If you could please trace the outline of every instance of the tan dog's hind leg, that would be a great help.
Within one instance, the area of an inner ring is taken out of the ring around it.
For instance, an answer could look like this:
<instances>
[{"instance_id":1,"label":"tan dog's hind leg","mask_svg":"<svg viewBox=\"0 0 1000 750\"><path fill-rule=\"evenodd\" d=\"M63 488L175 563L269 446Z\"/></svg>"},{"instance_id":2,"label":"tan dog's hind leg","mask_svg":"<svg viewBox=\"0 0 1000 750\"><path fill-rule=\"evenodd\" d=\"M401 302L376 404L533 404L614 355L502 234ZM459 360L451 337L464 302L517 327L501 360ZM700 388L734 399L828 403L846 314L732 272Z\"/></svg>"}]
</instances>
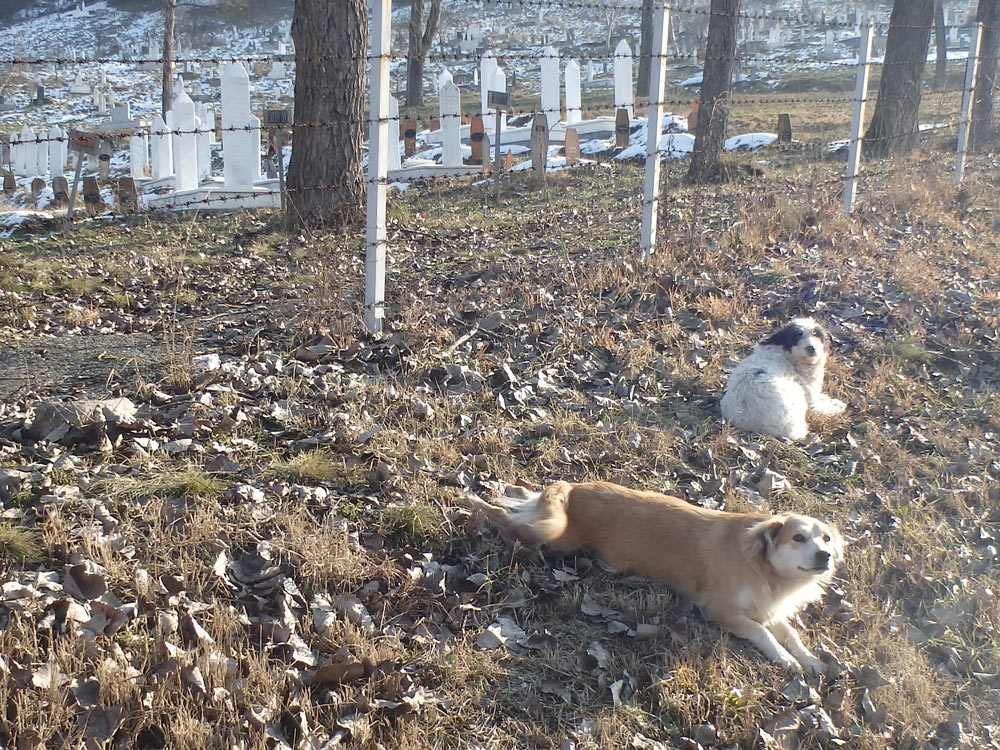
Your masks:
<instances>
[{"instance_id":1,"label":"tan dog's hind leg","mask_svg":"<svg viewBox=\"0 0 1000 750\"><path fill-rule=\"evenodd\" d=\"M770 629L779 642L783 644L805 669L815 674L821 675L826 673L827 667L826 663L816 657L809 650L802 642L798 634L792 626L785 620L778 620L770 624Z\"/></svg>"},{"instance_id":2,"label":"tan dog's hind leg","mask_svg":"<svg viewBox=\"0 0 1000 750\"><path fill-rule=\"evenodd\" d=\"M756 647L769 659L779 664L790 672L801 673L802 669L799 663L765 626L743 615L736 615L723 618L719 617L714 617L709 613L705 613L708 618L713 620L732 634L750 641Z\"/></svg>"}]
</instances>

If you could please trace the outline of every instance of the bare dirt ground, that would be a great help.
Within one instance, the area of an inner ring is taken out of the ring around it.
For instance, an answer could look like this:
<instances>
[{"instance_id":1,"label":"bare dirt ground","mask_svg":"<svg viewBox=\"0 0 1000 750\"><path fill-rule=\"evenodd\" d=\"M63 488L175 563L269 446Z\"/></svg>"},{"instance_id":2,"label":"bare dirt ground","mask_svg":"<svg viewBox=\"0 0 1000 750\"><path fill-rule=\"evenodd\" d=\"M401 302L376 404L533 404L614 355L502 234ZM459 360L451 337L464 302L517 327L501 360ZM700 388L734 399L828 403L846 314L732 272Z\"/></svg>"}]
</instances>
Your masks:
<instances>
[{"instance_id":1,"label":"bare dirt ground","mask_svg":"<svg viewBox=\"0 0 1000 750\"><path fill-rule=\"evenodd\" d=\"M661 222L664 251L645 264L634 256L641 172L628 164L550 176L545 188L514 178L498 208L481 188L436 183L393 197L387 333L372 337L358 328L364 242L358 235L299 235L266 215L96 222L7 240L0 255L1 388L0 415L0 742L16 747L325 748L841 747L902 750L1000 746L995 710L1000 696L997 599L1000 283L997 279L996 171L987 155L962 189L951 187L943 152L930 151L867 182L860 212L850 219L840 214L836 162L767 167L767 177L719 186L688 188L669 168ZM595 478L676 494L709 507L807 512L836 522L848 541L847 560L823 602L802 614L804 639L828 662L827 674L808 682L789 676L657 584L608 572L594 556L514 548L461 506L465 489L488 496L504 483ZM827 390L850 405L843 416L813 419L810 438L798 445L742 433L720 422L718 404L729 368L768 330L799 314L814 314L835 333ZM121 397L78 423L62 424L47 401L68 396Z\"/></svg>"}]
</instances>

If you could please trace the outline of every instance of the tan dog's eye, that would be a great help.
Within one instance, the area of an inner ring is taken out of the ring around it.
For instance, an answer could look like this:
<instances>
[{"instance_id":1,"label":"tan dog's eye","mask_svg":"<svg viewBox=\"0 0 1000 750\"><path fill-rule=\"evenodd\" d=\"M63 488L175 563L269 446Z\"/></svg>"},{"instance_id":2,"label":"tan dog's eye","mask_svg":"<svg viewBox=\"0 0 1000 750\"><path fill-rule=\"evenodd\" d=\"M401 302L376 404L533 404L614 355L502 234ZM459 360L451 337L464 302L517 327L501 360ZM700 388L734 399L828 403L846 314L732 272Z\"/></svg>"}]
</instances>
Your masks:
<instances>
[{"instance_id":1,"label":"tan dog's eye","mask_svg":"<svg viewBox=\"0 0 1000 750\"><path fill-rule=\"evenodd\" d=\"M831 537L828 535L824 534L823 537L822 536L824 542L828 543L831 541Z\"/></svg>"},{"instance_id":2,"label":"tan dog's eye","mask_svg":"<svg viewBox=\"0 0 1000 750\"><path fill-rule=\"evenodd\" d=\"M793 541L800 543L805 542L805 538L803 534L799 533L800 534L795 534L793 537Z\"/></svg>"}]
</instances>

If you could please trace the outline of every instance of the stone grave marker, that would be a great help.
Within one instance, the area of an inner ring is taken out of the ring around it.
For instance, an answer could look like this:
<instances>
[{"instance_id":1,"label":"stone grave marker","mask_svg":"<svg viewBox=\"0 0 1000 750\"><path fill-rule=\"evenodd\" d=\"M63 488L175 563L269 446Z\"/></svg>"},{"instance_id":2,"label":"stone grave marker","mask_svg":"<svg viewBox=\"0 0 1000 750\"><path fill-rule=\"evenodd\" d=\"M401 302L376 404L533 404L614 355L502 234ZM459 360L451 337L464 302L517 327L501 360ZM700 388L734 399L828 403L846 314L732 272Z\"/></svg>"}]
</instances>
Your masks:
<instances>
[{"instance_id":1,"label":"stone grave marker","mask_svg":"<svg viewBox=\"0 0 1000 750\"><path fill-rule=\"evenodd\" d=\"M533 118L531 136L532 169L536 178L544 180L547 160L549 133L547 119L544 113L536 113Z\"/></svg>"},{"instance_id":2,"label":"stone grave marker","mask_svg":"<svg viewBox=\"0 0 1000 750\"><path fill-rule=\"evenodd\" d=\"M124 212L135 212L138 207L138 194L134 179L127 177L123 177L114 181L113 186L117 208Z\"/></svg>"},{"instance_id":3,"label":"stone grave marker","mask_svg":"<svg viewBox=\"0 0 1000 750\"><path fill-rule=\"evenodd\" d=\"M99 176L101 180L107 180L110 175L110 169L112 154L112 146L110 141L102 141L100 145L100 152L98 156L98 164Z\"/></svg>"},{"instance_id":4,"label":"stone grave marker","mask_svg":"<svg viewBox=\"0 0 1000 750\"><path fill-rule=\"evenodd\" d=\"M83 197L85 209L90 216L98 214L106 210L107 207L101 195L100 188L100 184L97 178L89 176L83 178Z\"/></svg>"},{"instance_id":5,"label":"stone grave marker","mask_svg":"<svg viewBox=\"0 0 1000 750\"><path fill-rule=\"evenodd\" d=\"M37 198L46 186L45 180L39 176L32 179L30 187L31 193L34 198Z\"/></svg>"},{"instance_id":6,"label":"stone grave marker","mask_svg":"<svg viewBox=\"0 0 1000 750\"><path fill-rule=\"evenodd\" d=\"M32 99L31 104L37 106L42 105L46 103L45 90L44 85L39 84L36 85L34 98Z\"/></svg>"},{"instance_id":7,"label":"stone grave marker","mask_svg":"<svg viewBox=\"0 0 1000 750\"><path fill-rule=\"evenodd\" d=\"M48 168L50 177L54 178L59 175L62 175L66 162L67 150L67 141L62 130L57 125L53 125L48 132Z\"/></svg>"},{"instance_id":8,"label":"stone grave marker","mask_svg":"<svg viewBox=\"0 0 1000 750\"><path fill-rule=\"evenodd\" d=\"M778 114L777 134L778 132L778 142L791 142L793 137L792 128L790 121L790 114Z\"/></svg>"},{"instance_id":9,"label":"stone grave marker","mask_svg":"<svg viewBox=\"0 0 1000 750\"><path fill-rule=\"evenodd\" d=\"M581 121L581 73L579 64L574 60L570 60L565 67L566 124L571 125Z\"/></svg>"},{"instance_id":10,"label":"stone grave marker","mask_svg":"<svg viewBox=\"0 0 1000 750\"><path fill-rule=\"evenodd\" d=\"M432 131L436 131L440 130L441 126L441 122L440 118L432 118L430 122L429 129Z\"/></svg>"},{"instance_id":11,"label":"stone grave marker","mask_svg":"<svg viewBox=\"0 0 1000 750\"><path fill-rule=\"evenodd\" d=\"M36 161L34 169L34 173L39 176L44 176L49 174L49 169L48 158L49 152L46 131L42 130L35 135L36 155Z\"/></svg>"},{"instance_id":12,"label":"stone grave marker","mask_svg":"<svg viewBox=\"0 0 1000 750\"><path fill-rule=\"evenodd\" d=\"M632 116L633 98L633 71L632 51L626 40L622 39L616 47L614 54L614 105L616 110L625 109L630 120Z\"/></svg>"},{"instance_id":13,"label":"stone grave marker","mask_svg":"<svg viewBox=\"0 0 1000 750\"><path fill-rule=\"evenodd\" d=\"M439 110L441 125L442 164L448 167L461 166L463 162L461 144L461 122L459 113L461 109L461 94L459 89L451 80L443 82L439 90Z\"/></svg>"},{"instance_id":14,"label":"stone grave marker","mask_svg":"<svg viewBox=\"0 0 1000 750\"><path fill-rule=\"evenodd\" d=\"M696 129L700 104L700 100L695 100L692 105L692 109L689 113L687 118L688 124L688 133L694 133Z\"/></svg>"},{"instance_id":15,"label":"stone grave marker","mask_svg":"<svg viewBox=\"0 0 1000 750\"><path fill-rule=\"evenodd\" d=\"M260 143L259 120L251 114L249 76L241 63L227 63L222 70L222 133L225 188L229 190L251 190L260 176Z\"/></svg>"},{"instance_id":16,"label":"stone grave marker","mask_svg":"<svg viewBox=\"0 0 1000 750\"><path fill-rule=\"evenodd\" d=\"M621 108L617 110L615 122L615 128L616 148L622 149L627 148L629 144L630 128L630 119L627 109Z\"/></svg>"},{"instance_id":17,"label":"stone grave marker","mask_svg":"<svg viewBox=\"0 0 1000 750\"><path fill-rule=\"evenodd\" d=\"M484 164L483 142L485 137L484 123L482 115L474 115L470 127L470 137L471 155L470 162L474 164Z\"/></svg>"},{"instance_id":18,"label":"stone grave marker","mask_svg":"<svg viewBox=\"0 0 1000 750\"><path fill-rule=\"evenodd\" d=\"M574 128L568 128L565 133L564 152L567 166L572 166L579 163L581 158L581 152L578 131Z\"/></svg>"},{"instance_id":19,"label":"stone grave marker","mask_svg":"<svg viewBox=\"0 0 1000 750\"><path fill-rule=\"evenodd\" d=\"M541 112L546 115L549 128L555 125L560 119L559 62L559 56L557 50L551 46L547 46L542 50L539 60L541 72Z\"/></svg>"},{"instance_id":20,"label":"stone grave marker","mask_svg":"<svg viewBox=\"0 0 1000 750\"><path fill-rule=\"evenodd\" d=\"M406 117L403 121L404 152L406 157L412 157L416 152L416 142L417 124L415 119L411 117Z\"/></svg>"},{"instance_id":21,"label":"stone grave marker","mask_svg":"<svg viewBox=\"0 0 1000 750\"><path fill-rule=\"evenodd\" d=\"M512 169L514 162L513 154L511 150L507 150L504 162L504 171L508 172Z\"/></svg>"},{"instance_id":22,"label":"stone grave marker","mask_svg":"<svg viewBox=\"0 0 1000 750\"><path fill-rule=\"evenodd\" d=\"M181 85L173 101L174 125L176 132L174 139L174 159L175 181L174 189L178 192L196 190L199 184L198 176L196 123L195 104Z\"/></svg>"},{"instance_id":23,"label":"stone grave marker","mask_svg":"<svg viewBox=\"0 0 1000 750\"><path fill-rule=\"evenodd\" d=\"M16 179L13 173L5 171L3 174L3 189L4 193L12 193L15 191L17 186Z\"/></svg>"},{"instance_id":24,"label":"stone grave marker","mask_svg":"<svg viewBox=\"0 0 1000 750\"><path fill-rule=\"evenodd\" d=\"M64 175L58 175L53 178L52 185L54 196L53 202L61 208L68 204L70 190L68 180Z\"/></svg>"}]
</instances>

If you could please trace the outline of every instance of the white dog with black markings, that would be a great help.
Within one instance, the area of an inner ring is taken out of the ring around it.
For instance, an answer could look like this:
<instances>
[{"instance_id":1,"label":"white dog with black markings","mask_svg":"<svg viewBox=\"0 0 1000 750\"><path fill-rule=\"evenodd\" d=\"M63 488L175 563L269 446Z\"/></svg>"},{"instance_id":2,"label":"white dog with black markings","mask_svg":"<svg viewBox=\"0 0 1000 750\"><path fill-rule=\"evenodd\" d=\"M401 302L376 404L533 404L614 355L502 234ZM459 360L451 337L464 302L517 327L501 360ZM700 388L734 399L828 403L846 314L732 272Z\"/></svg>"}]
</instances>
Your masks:
<instances>
[{"instance_id":1,"label":"white dog with black markings","mask_svg":"<svg viewBox=\"0 0 1000 750\"><path fill-rule=\"evenodd\" d=\"M777 332L757 344L752 353L737 365L730 376L720 405L723 418L741 429L796 440L804 439L808 433L806 416L809 409L830 416L845 411L846 403L822 393L829 333L811 318L796 318Z\"/></svg>"}]
</instances>

